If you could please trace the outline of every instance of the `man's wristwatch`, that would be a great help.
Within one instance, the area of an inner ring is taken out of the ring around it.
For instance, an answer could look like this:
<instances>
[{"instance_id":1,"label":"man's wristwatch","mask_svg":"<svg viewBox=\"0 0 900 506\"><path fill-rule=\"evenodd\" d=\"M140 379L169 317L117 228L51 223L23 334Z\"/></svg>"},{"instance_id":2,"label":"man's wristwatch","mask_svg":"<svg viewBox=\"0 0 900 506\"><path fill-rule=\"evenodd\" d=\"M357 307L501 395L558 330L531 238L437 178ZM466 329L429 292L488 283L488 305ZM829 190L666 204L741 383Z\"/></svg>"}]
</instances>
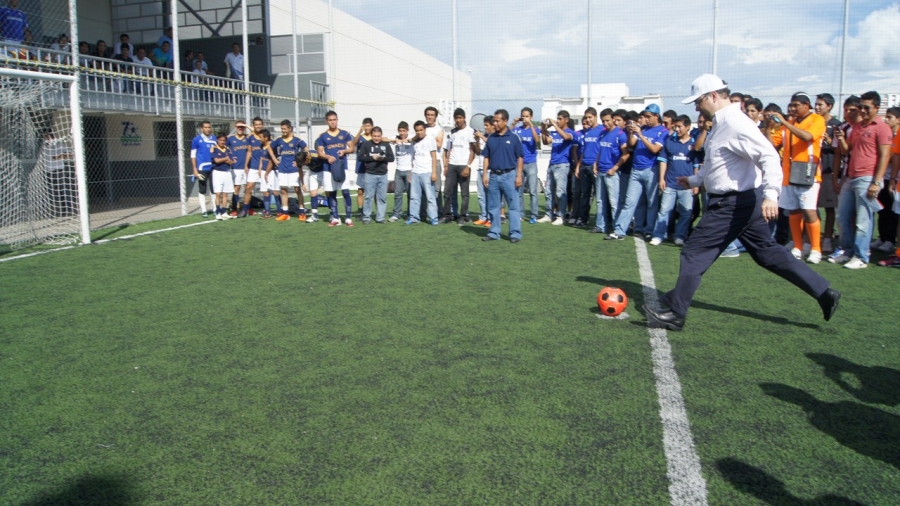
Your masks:
<instances>
[{"instance_id":1,"label":"man's wristwatch","mask_svg":"<svg viewBox=\"0 0 900 506\"><path fill-rule=\"evenodd\" d=\"M883 182L881 181L874 181L870 184L881 188L883 188Z\"/></svg>"}]
</instances>

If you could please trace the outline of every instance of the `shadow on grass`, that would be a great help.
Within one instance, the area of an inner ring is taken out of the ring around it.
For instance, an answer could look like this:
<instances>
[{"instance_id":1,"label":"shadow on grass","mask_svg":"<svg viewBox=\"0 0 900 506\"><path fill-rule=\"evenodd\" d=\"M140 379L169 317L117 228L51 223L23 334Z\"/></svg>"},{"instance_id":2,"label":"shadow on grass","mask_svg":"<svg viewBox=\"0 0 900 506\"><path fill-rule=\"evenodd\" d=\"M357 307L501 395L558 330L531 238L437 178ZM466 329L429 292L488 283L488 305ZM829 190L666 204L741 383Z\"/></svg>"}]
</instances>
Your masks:
<instances>
[{"instance_id":1,"label":"shadow on grass","mask_svg":"<svg viewBox=\"0 0 900 506\"><path fill-rule=\"evenodd\" d=\"M629 299L629 306L634 308L634 311L642 315L644 314L640 307L644 304L643 285L639 283L631 281L606 279L589 276L577 276L575 281L591 283L598 285L599 289L606 286L616 287L622 289ZM592 312L599 313L596 305L592 307Z\"/></svg>"},{"instance_id":2,"label":"shadow on grass","mask_svg":"<svg viewBox=\"0 0 900 506\"><path fill-rule=\"evenodd\" d=\"M489 228L473 225L466 225L459 227L462 231L479 237L483 237L488 236Z\"/></svg>"},{"instance_id":3,"label":"shadow on grass","mask_svg":"<svg viewBox=\"0 0 900 506\"><path fill-rule=\"evenodd\" d=\"M100 240L110 236L119 232L129 227L128 223L112 227L104 228L95 232L92 236L92 240Z\"/></svg>"},{"instance_id":4,"label":"shadow on grass","mask_svg":"<svg viewBox=\"0 0 900 506\"><path fill-rule=\"evenodd\" d=\"M795 497L786 490L784 483L762 470L735 459L725 458L716 461L716 467L725 479L737 490L743 493L751 495L768 504L790 506L864 506L864 504L847 498L830 494L822 495L810 500Z\"/></svg>"},{"instance_id":5,"label":"shadow on grass","mask_svg":"<svg viewBox=\"0 0 900 506\"><path fill-rule=\"evenodd\" d=\"M821 401L805 391L784 384L764 383L759 385L764 393L777 399L797 405L803 410L810 424L820 431L830 436L843 445L862 455L882 461L900 470L900 416L894 415L877 408L850 401L832 403Z\"/></svg>"},{"instance_id":6,"label":"shadow on grass","mask_svg":"<svg viewBox=\"0 0 900 506\"><path fill-rule=\"evenodd\" d=\"M814 353L807 353L806 356L815 363L823 367L825 376L834 382L845 391L860 401L871 404L880 404L893 407L900 404L900 370L879 366L863 366L833 355ZM853 375L861 386L858 388L850 384L841 376L846 373Z\"/></svg>"},{"instance_id":7,"label":"shadow on grass","mask_svg":"<svg viewBox=\"0 0 900 506\"><path fill-rule=\"evenodd\" d=\"M138 503L131 486L132 480L126 475L87 475L79 478L72 483L62 486L55 490L47 492L21 505L25 506L79 505L90 506L122 506Z\"/></svg>"}]
</instances>

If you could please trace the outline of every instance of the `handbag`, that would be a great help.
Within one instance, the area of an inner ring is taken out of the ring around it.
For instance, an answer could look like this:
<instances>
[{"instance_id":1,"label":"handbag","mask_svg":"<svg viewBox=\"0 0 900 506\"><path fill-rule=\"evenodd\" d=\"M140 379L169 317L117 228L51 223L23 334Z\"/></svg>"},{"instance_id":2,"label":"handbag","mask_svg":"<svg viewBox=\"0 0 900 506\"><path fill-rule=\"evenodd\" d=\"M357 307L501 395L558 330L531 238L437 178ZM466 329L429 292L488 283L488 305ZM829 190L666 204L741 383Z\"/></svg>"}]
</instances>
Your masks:
<instances>
[{"instance_id":1,"label":"handbag","mask_svg":"<svg viewBox=\"0 0 900 506\"><path fill-rule=\"evenodd\" d=\"M808 155L808 161L802 162L795 162L790 158L790 167L789 184L797 186L804 186L809 187L815 184L815 181L818 165L814 158L812 142L809 142L807 151Z\"/></svg>"},{"instance_id":2,"label":"handbag","mask_svg":"<svg viewBox=\"0 0 900 506\"><path fill-rule=\"evenodd\" d=\"M335 163L331 165L331 174L333 182L343 183L346 177L346 158L341 157Z\"/></svg>"}]
</instances>

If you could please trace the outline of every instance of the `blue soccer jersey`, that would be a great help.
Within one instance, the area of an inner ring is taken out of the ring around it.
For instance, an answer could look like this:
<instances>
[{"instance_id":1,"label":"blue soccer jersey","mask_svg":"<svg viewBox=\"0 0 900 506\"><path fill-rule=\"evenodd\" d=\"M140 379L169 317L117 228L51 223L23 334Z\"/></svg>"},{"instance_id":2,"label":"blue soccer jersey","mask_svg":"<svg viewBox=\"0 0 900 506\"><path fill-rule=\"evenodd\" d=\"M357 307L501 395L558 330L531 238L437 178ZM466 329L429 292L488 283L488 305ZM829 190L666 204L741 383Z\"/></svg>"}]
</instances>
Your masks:
<instances>
[{"instance_id":1,"label":"blue soccer jersey","mask_svg":"<svg viewBox=\"0 0 900 506\"><path fill-rule=\"evenodd\" d=\"M228 136L227 145L232 151L238 162L234 164L233 168L237 170L243 170L246 165L247 159L249 155L251 146L250 141L250 136L245 136L239 139L236 135Z\"/></svg>"},{"instance_id":2,"label":"blue soccer jersey","mask_svg":"<svg viewBox=\"0 0 900 506\"><path fill-rule=\"evenodd\" d=\"M656 162L657 158L657 154L652 152L639 138L633 152L633 170L644 170L652 168ZM642 134L653 144L664 145L665 141L668 136L668 131L662 124L655 127L646 127L642 129Z\"/></svg>"},{"instance_id":3,"label":"blue soccer jersey","mask_svg":"<svg viewBox=\"0 0 900 506\"><path fill-rule=\"evenodd\" d=\"M261 139L257 139L255 135L250 135L248 138L250 161L249 168L254 169L260 169L260 161L264 156L267 157L267 153L263 148Z\"/></svg>"},{"instance_id":4,"label":"blue soccer jersey","mask_svg":"<svg viewBox=\"0 0 900 506\"><path fill-rule=\"evenodd\" d=\"M583 133L583 135L580 140L580 150L582 158L582 167L590 167L597 159L600 149L599 141L601 133L604 129L602 125L598 125Z\"/></svg>"},{"instance_id":5,"label":"blue soccer jersey","mask_svg":"<svg viewBox=\"0 0 900 506\"><path fill-rule=\"evenodd\" d=\"M627 134L617 126L610 130L604 129L599 138L599 145L600 149L597 161L598 171L602 173L607 173L618 161L622 154L622 146L627 144Z\"/></svg>"},{"instance_id":6,"label":"blue soccer jersey","mask_svg":"<svg viewBox=\"0 0 900 506\"><path fill-rule=\"evenodd\" d=\"M230 147L221 148L217 145L210 148L210 157L212 161L212 169L216 171L231 171L231 162L234 157L234 154ZM214 160L218 158L227 158L226 163L218 163Z\"/></svg>"},{"instance_id":7,"label":"blue soccer jersey","mask_svg":"<svg viewBox=\"0 0 900 506\"><path fill-rule=\"evenodd\" d=\"M531 128L527 128L523 126L512 129L513 133L518 136L522 143L523 155L523 163L535 163L537 160L537 141L534 132Z\"/></svg>"},{"instance_id":8,"label":"blue soccer jersey","mask_svg":"<svg viewBox=\"0 0 900 506\"><path fill-rule=\"evenodd\" d=\"M658 155L658 161L667 163L665 178L666 186L673 188L681 188L677 184L677 178L681 176L690 176L694 174L694 169L699 166L699 159L698 152L694 150L694 138L689 138L686 142L682 142L677 138L669 136L666 140L663 148Z\"/></svg>"},{"instance_id":9,"label":"blue soccer jersey","mask_svg":"<svg viewBox=\"0 0 900 506\"><path fill-rule=\"evenodd\" d=\"M370 135L368 138L361 134L356 137L357 157L356 167L355 171L357 174L366 172L365 163L359 160L358 149L364 142L372 140Z\"/></svg>"},{"instance_id":10,"label":"blue soccer jersey","mask_svg":"<svg viewBox=\"0 0 900 506\"><path fill-rule=\"evenodd\" d=\"M556 130L550 131L551 143L551 157L549 163L551 164L569 164L572 145L575 139L573 130L566 128L565 131L573 137L567 140L566 141Z\"/></svg>"},{"instance_id":11,"label":"blue soccer jersey","mask_svg":"<svg viewBox=\"0 0 900 506\"><path fill-rule=\"evenodd\" d=\"M275 169L280 173L299 173L299 167L295 165L295 162L307 146L305 142L300 139L292 136L290 139L279 138L271 143L273 152L278 159L278 165Z\"/></svg>"},{"instance_id":12,"label":"blue soccer jersey","mask_svg":"<svg viewBox=\"0 0 900 506\"><path fill-rule=\"evenodd\" d=\"M212 170L210 152L211 154L211 148L216 145L216 140L215 136L204 136L203 134L199 134L192 140L191 149L191 158L196 159L197 170L205 172Z\"/></svg>"},{"instance_id":13,"label":"blue soccer jersey","mask_svg":"<svg viewBox=\"0 0 900 506\"><path fill-rule=\"evenodd\" d=\"M353 141L353 136L348 132L341 130L338 133L333 135L326 131L321 134L317 139L315 143L315 148L323 147L324 151L327 156L332 156L338 159L335 163L342 163L346 168L346 160L338 155L338 151L347 150L349 143ZM331 165L326 160L323 160L322 167L324 171L331 172Z\"/></svg>"},{"instance_id":14,"label":"blue soccer jersey","mask_svg":"<svg viewBox=\"0 0 900 506\"><path fill-rule=\"evenodd\" d=\"M21 43L24 39L25 31L28 26L26 16L22 11L6 7L8 8L0 8L0 38L15 41Z\"/></svg>"}]
</instances>

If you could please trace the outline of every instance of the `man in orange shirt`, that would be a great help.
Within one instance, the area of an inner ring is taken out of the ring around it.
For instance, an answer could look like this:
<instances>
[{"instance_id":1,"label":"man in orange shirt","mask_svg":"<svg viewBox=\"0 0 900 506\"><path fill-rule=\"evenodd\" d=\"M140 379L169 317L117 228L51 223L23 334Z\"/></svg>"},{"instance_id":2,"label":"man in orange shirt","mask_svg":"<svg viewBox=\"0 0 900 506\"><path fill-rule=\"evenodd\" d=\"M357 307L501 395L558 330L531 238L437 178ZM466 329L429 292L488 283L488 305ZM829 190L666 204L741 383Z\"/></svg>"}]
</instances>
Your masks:
<instances>
[{"instance_id":1,"label":"man in orange shirt","mask_svg":"<svg viewBox=\"0 0 900 506\"><path fill-rule=\"evenodd\" d=\"M788 121L781 113L774 112L772 117L784 126L783 136L780 145L775 145L776 149L783 148L782 165L784 173L783 184L784 188L779 198L779 206L788 211L790 218L790 226L794 247L790 252L799 260L802 256L804 224L812 248L806 261L817 265L822 259L820 234L821 228L817 211L817 200L821 178L821 172L818 166L821 152L821 142L826 130L825 120L811 110L811 97L802 91L792 95L788 108L788 113L794 120ZM791 167L793 163L811 164L816 175L809 181L791 180Z\"/></svg>"}]
</instances>

